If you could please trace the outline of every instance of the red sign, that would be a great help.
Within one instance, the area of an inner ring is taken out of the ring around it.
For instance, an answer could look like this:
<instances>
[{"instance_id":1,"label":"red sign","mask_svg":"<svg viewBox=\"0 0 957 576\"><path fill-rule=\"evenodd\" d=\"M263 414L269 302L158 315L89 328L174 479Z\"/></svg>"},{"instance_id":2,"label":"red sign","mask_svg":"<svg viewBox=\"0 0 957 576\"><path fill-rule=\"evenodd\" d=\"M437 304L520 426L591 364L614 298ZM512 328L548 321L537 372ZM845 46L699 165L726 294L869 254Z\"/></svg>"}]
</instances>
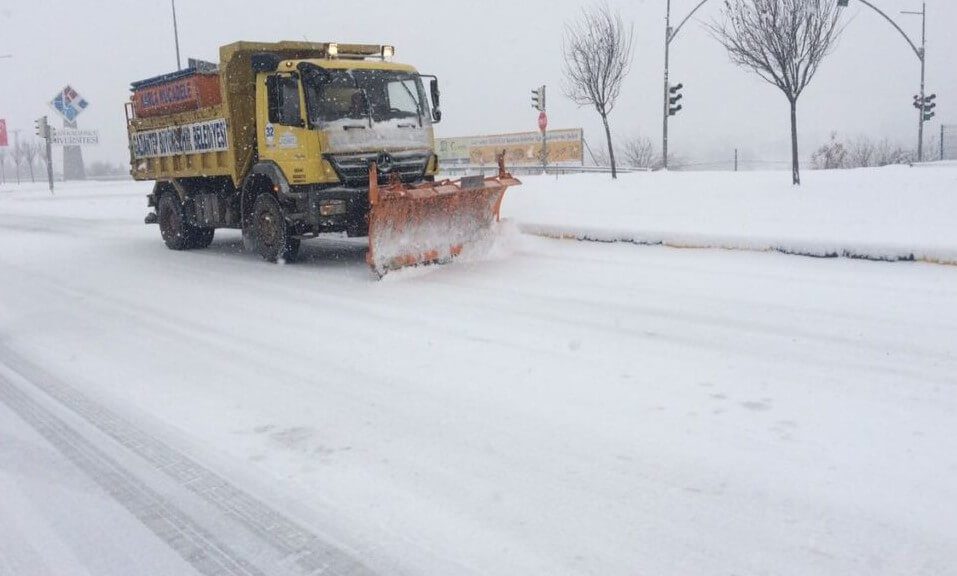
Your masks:
<instances>
[{"instance_id":1,"label":"red sign","mask_svg":"<svg viewBox=\"0 0 957 576\"><path fill-rule=\"evenodd\" d=\"M540 131L544 132L547 128L548 121L546 112L542 111L539 116L538 120L538 124Z\"/></svg>"},{"instance_id":2,"label":"red sign","mask_svg":"<svg viewBox=\"0 0 957 576\"><path fill-rule=\"evenodd\" d=\"M7 133L6 122L4 119L0 119L0 147L8 147L8 138Z\"/></svg>"}]
</instances>

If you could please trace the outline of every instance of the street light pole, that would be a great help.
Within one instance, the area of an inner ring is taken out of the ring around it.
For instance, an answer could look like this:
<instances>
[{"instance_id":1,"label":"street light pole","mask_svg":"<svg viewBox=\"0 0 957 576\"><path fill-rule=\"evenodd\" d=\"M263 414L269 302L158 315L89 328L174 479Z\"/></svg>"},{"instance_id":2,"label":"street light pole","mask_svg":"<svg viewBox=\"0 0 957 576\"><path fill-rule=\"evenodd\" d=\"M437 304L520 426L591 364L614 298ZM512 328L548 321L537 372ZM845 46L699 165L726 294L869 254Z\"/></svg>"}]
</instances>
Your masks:
<instances>
[{"instance_id":1,"label":"street light pole","mask_svg":"<svg viewBox=\"0 0 957 576\"><path fill-rule=\"evenodd\" d=\"M179 45L178 30L177 17L176 13L175 0L171 0L171 4L173 20L174 34L176 52L177 64L177 70L181 69L180 49Z\"/></svg>"}]
</instances>

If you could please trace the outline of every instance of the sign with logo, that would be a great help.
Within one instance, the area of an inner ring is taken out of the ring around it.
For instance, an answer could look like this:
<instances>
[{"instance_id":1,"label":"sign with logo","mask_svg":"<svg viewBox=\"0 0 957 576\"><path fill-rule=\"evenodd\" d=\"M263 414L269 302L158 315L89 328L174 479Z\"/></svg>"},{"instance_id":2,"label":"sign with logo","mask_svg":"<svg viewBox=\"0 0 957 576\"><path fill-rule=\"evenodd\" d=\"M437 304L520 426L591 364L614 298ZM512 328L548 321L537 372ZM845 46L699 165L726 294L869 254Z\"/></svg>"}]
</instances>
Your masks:
<instances>
[{"instance_id":1,"label":"sign with logo","mask_svg":"<svg viewBox=\"0 0 957 576\"><path fill-rule=\"evenodd\" d=\"M76 121L76 119L89 105L88 101L81 97L79 93L68 84L61 92L54 97L50 104L52 108L58 112L66 121L71 123Z\"/></svg>"},{"instance_id":2,"label":"sign with logo","mask_svg":"<svg viewBox=\"0 0 957 576\"><path fill-rule=\"evenodd\" d=\"M228 149L227 126L226 119L221 118L208 121L141 132L133 134L131 143L135 159L139 159L207 152L224 151Z\"/></svg>"},{"instance_id":3,"label":"sign with logo","mask_svg":"<svg viewBox=\"0 0 957 576\"><path fill-rule=\"evenodd\" d=\"M546 112L542 111L538 118L538 127L541 132L545 132L547 128L548 120Z\"/></svg>"},{"instance_id":4,"label":"sign with logo","mask_svg":"<svg viewBox=\"0 0 957 576\"><path fill-rule=\"evenodd\" d=\"M8 139L6 123L6 119L0 119L0 147L8 147Z\"/></svg>"},{"instance_id":5,"label":"sign with logo","mask_svg":"<svg viewBox=\"0 0 957 576\"><path fill-rule=\"evenodd\" d=\"M541 160L542 134L538 131L487 136L436 139L436 151L442 165L494 165L497 154L505 150L507 164L519 166L540 166ZM583 162L583 132L580 128L567 130L550 130L546 131L548 161L549 165L581 166Z\"/></svg>"},{"instance_id":6,"label":"sign with logo","mask_svg":"<svg viewBox=\"0 0 957 576\"><path fill-rule=\"evenodd\" d=\"M74 146L99 145L99 137L98 130L82 129L57 129L52 131L51 140L51 144L66 146Z\"/></svg>"}]
</instances>

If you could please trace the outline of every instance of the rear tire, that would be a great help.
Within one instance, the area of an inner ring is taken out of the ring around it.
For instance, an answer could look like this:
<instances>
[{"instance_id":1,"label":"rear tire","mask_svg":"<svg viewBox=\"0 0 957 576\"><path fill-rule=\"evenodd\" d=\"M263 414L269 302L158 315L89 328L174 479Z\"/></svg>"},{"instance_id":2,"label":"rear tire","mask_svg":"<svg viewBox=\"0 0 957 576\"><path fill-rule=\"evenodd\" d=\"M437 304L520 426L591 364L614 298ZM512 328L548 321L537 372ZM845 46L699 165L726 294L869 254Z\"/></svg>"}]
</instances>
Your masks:
<instances>
[{"instance_id":1,"label":"rear tire","mask_svg":"<svg viewBox=\"0 0 957 576\"><path fill-rule=\"evenodd\" d=\"M264 259L269 262L286 261L293 261L298 254L301 240L291 237L289 225L285 218L281 207L275 197L268 193L257 196L253 211L253 224L255 231L255 241L257 250Z\"/></svg>"},{"instance_id":2,"label":"rear tire","mask_svg":"<svg viewBox=\"0 0 957 576\"><path fill-rule=\"evenodd\" d=\"M208 247L212 242L216 230L212 228L193 228L190 240L190 248L203 249Z\"/></svg>"},{"instance_id":3,"label":"rear tire","mask_svg":"<svg viewBox=\"0 0 957 576\"><path fill-rule=\"evenodd\" d=\"M175 194L168 193L161 196L157 209L157 218L162 236L168 248L175 250L200 249L208 247L213 240L215 229L211 228L201 228L191 225L186 218L184 207Z\"/></svg>"},{"instance_id":4,"label":"rear tire","mask_svg":"<svg viewBox=\"0 0 957 576\"><path fill-rule=\"evenodd\" d=\"M157 213L159 226L163 240L169 249L176 250L184 250L190 248L191 232L190 227L185 218L183 207L178 198L174 194L168 193L162 195L158 203Z\"/></svg>"}]
</instances>

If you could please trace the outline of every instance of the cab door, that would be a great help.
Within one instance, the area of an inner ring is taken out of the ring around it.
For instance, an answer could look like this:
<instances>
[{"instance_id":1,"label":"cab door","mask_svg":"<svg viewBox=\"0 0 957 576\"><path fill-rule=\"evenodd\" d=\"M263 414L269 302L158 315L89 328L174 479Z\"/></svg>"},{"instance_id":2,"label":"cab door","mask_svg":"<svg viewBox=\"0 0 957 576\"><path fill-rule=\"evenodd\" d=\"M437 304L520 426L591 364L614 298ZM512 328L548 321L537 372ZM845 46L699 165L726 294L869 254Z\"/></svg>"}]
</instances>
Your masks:
<instances>
[{"instance_id":1,"label":"cab door","mask_svg":"<svg viewBox=\"0 0 957 576\"><path fill-rule=\"evenodd\" d=\"M276 162L282 170L291 185L312 183L316 181L314 172L318 170L318 139L316 133L307 127L304 102L299 75L295 72L267 74L257 97L258 118L262 119L258 127L259 155L261 160L270 160Z\"/></svg>"}]
</instances>

